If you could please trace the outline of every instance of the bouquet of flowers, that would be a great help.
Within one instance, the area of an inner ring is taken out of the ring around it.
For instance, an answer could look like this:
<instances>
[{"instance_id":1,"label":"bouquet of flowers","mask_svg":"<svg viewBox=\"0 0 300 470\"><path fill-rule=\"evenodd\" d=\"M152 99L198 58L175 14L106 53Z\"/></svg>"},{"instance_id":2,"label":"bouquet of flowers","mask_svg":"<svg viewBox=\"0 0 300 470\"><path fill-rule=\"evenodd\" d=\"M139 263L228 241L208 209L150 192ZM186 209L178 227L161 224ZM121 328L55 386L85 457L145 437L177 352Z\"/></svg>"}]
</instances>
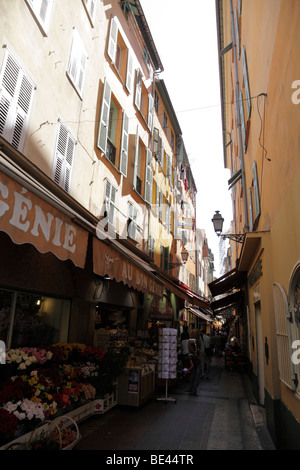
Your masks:
<instances>
[{"instance_id":1,"label":"bouquet of flowers","mask_svg":"<svg viewBox=\"0 0 300 470\"><path fill-rule=\"evenodd\" d=\"M46 418L45 417L41 403L36 403L29 399L25 398L16 402L11 401L6 403L3 407L7 411L15 416L19 422L26 420L30 421L35 419L42 421Z\"/></svg>"}]
</instances>

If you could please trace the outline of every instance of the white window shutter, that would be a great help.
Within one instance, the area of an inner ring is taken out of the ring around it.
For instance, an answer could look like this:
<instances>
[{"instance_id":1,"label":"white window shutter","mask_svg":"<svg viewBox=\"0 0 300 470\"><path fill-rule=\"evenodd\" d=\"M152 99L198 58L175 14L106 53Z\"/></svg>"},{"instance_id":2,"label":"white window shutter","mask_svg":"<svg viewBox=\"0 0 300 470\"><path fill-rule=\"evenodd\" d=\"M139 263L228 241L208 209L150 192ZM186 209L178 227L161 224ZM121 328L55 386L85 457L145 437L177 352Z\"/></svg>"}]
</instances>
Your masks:
<instances>
[{"instance_id":1,"label":"white window shutter","mask_svg":"<svg viewBox=\"0 0 300 470\"><path fill-rule=\"evenodd\" d=\"M114 63L115 63L117 47L117 42L118 28L117 23L115 17L112 16L111 19L110 29L108 45L108 55L112 61Z\"/></svg>"},{"instance_id":2,"label":"white window shutter","mask_svg":"<svg viewBox=\"0 0 300 470\"><path fill-rule=\"evenodd\" d=\"M152 129L153 122L154 104L154 99L152 95L150 93L148 96L148 126L151 131Z\"/></svg>"},{"instance_id":3,"label":"white window shutter","mask_svg":"<svg viewBox=\"0 0 300 470\"><path fill-rule=\"evenodd\" d=\"M132 93L133 81L133 71L134 73L133 66L133 57L131 52L129 50L128 53L127 66L126 83L126 87L130 93Z\"/></svg>"},{"instance_id":4,"label":"white window shutter","mask_svg":"<svg viewBox=\"0 0 300 470\"><path fill-rule=\"evenodd\" d=\"M137 178L137 174L139 155L139 141L138 126L137 128L136 135L136 139L135 156L134 170L133 181L133 188L136 189Z\"/></svg>"},{"instance_id":5,"label":"white window shutter","mask_svg":"<svg viewBox=\"0 0 300 470\"><path fill-rule=\"evenodd\" d=\"M5 56L0 78L0 134L17 149L21 150L23 146L27 124L28 117L32 101L34 86L8 50Z\"/></svg>"},{"instance_id":6,"label":"white window shutter","mask_svg":"<svg viewBox=\"0 0 300 470\"><path fill-rule=\"evenodd\" d=\"M140 70L137 70L136 80L135 99L135 103L136 107L140 110L141 102L142 82L142 76Z\"/></svg>"},{"instance_id":7,"label":"white window shutter","mask_svg":"<svg viewBox=\"0 0 300 470\"><path fill-rule=\"evenodd\" d=\"M55 157L53 176L54 181L67 192L71 191L70 190L71 176L74 160L75 150L76 141L67 128L64 124L60 123L59 128Z\"/></svg>"},{"instance_id":8,"label":"white window shutter","mask_svg":"<svg viewBox=\"0 0 300 470\"><path fill-rule=\"evenodd\" d=\"M106 154L107 138L109 121L109 117L111 98L111 88L106 79L104 84L104 88L103 95L102 105L100 114L99 127L97 146Z\"/></svg>"},{"instance_id":9,"label":"white window shutter","mask_svg":"<svg viewBox=\"0 0 300 470\"><path fill-rule=\"evenodd\" d=\"M151 162L152 154L151 150L147 148L146 151L146 164L145 185L145 191L144 198L150 205L152 202L152 192L153 174L151 166Z\"/></svg>"},{"instance_id":10,"label":"white window shutter","mask_svg":"<svg viewBox=\"0 0 300 470\"><path fill-rule=\"evenodd\" d=\"M86 67L87 55L81 39L77 31L74 29L73 39L71 49L69 62L68 67L68 74L79 94L82 95L83 89L83 83L85 68Z\"/></svg>"},{"instance_id":11,"label":"white window shutter","mask_svg":"<svg viewBox=\"0 0 300 470\"><path fill-rule=\"evenodd\" d=\"M127 176L128 151L129 128L129 119L126 113L124 111L123 115L123 119L122 136L121 141L120 162L120 169L121 173L125 176Z\"/></svg>"}]
</instances>

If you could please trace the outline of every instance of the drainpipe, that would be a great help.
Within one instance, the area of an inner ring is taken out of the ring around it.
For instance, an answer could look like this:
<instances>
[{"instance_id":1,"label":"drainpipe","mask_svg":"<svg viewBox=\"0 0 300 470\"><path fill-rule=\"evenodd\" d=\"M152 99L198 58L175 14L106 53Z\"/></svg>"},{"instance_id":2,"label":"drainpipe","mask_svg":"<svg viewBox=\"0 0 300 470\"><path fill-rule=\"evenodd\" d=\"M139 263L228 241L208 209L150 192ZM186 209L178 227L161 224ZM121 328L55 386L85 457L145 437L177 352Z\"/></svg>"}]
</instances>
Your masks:
<instances>
[{"instance_id":1,"label":"drainpipe","mask_svg":"<svg viewBox=\"0 0 300 470\"><path fill-rule=\"evenodd\" d=\"M248 232L249 230L249 219L248 212L247 195L245 175L244 162L243 140L242 136L241 125L241 121L240 116L238 110L238 125L239 147L239 151L240 167L242 171L242 176L241 181L243 189L244 206L245 216L245 231ZM234 17L234 13L233 9L232 0L230 0L231 18L231 31L233 47L234 56L234 60L236 79L236 90L240 91L239 87L239 83L237 61L236 42L235 38ZM239 99L239 96L236 96L236 99Z\"/></svg>"}]
</instances>

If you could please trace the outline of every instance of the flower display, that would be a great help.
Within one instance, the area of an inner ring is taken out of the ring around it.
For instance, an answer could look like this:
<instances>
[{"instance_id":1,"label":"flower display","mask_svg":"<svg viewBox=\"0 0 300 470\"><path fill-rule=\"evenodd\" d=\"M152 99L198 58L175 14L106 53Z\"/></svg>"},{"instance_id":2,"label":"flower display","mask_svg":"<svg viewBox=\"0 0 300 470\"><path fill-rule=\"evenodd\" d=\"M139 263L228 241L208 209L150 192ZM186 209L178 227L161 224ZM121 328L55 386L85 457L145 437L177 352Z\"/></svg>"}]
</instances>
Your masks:
<instances>
[{"instance_id":1,"label":"flower display","mask_svg":"<svg viewBox=\"0 0 300 470\"><path fill-rule=\"evenodd\" d=\"M3 408L0 408L0 435L4 435L13 436L17 429L18 425L18 421L16 416L11 414L9 411Z\"/></svg>"},{"instance_id":2,"label":"flower display","mask_svg":"<svg viewBox=\"0 0 300 470\"><path fill-rule=\"evenodd\" d=\"M7 411L15 416L19 421L26 420L30 420L35 419L43 421L45 418L42 405L40 403L36 403L29 399L25 398L16 402L17 403L11 402L6 403L3 408L7 410Z\"/></svg>"}]
</instances>

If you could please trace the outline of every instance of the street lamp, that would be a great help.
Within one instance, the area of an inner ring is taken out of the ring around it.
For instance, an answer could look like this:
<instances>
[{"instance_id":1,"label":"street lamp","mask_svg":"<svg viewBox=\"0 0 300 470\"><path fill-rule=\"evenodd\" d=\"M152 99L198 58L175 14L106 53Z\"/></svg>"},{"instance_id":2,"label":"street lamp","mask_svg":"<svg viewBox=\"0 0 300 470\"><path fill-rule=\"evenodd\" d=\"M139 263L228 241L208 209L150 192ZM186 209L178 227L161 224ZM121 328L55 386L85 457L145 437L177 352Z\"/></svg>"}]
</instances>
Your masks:
<instances>
[{"instance_id":1,"label":"street lamp","mask_svg":"<svg viewBox=\"0 0 300 470\"><path fill-rule=\"evenodd\" d=\"M234 241L235 241L239 243L243 243L245 238L245 234L222 234L222 231L224 219L220 213L220 211L216 211L212 219L215 231L218 236L222 236L224 240L225 239L227 238Z\"/></svg>"},{"instance_id":2,"label":"street lamp","mask_svg":"<svg viewBox=\"0 0 300 470\"><path fill-rule=\"evenodd\" d=\"M183 249L181 253L181 256L182 262L173 263L169 263L169 266L172 268L183 265L184 264L185 264L188 258L188 253L186 249Z\"/></svg>"}]
</instances>

